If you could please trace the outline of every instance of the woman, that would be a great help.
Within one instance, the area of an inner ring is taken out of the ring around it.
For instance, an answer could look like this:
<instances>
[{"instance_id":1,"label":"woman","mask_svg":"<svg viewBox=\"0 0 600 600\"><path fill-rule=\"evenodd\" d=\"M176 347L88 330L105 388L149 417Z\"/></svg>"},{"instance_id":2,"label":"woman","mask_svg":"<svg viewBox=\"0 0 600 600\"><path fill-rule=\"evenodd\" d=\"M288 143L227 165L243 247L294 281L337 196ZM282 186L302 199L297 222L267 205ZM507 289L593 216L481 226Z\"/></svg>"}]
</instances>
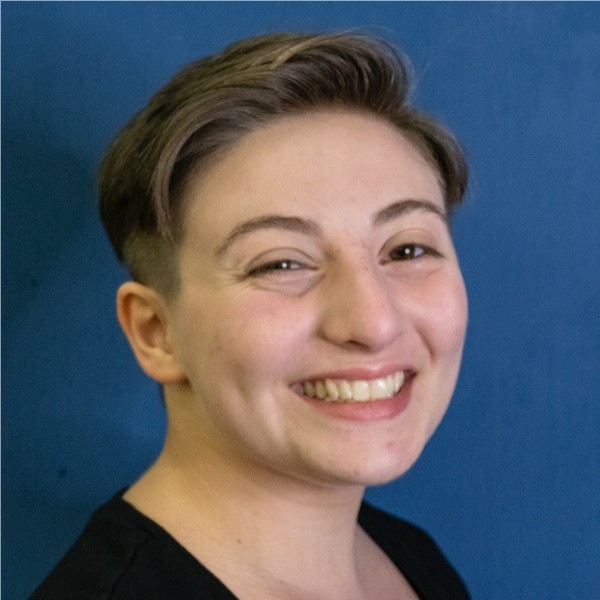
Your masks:
<instances>
[{"instance_id":1,"label":"woman","mask_svg":"<svg viewBox=\"0 0 600 600\"><path fill-rule=\"evenodd\" d=\"M458 144L442 127L407 104L408 78L403 62L387 44L358 34L311 35L269 35L243 41L186 68L161 90L118 136L103 161L100 190L102 219L114 248L133 276L117 292L118 319L142 369L162 385L169 424L164 449L144 476L96 513L81 538L32 598L345 599L467 598L463 583L429 537L420 530L362 503L365 486L387 482L403 474L416 460L444 414L457 379L467 318L466 294L448 226L452 209L461 201L466 185L466 168Z\"/></svg>"}]
</instances>

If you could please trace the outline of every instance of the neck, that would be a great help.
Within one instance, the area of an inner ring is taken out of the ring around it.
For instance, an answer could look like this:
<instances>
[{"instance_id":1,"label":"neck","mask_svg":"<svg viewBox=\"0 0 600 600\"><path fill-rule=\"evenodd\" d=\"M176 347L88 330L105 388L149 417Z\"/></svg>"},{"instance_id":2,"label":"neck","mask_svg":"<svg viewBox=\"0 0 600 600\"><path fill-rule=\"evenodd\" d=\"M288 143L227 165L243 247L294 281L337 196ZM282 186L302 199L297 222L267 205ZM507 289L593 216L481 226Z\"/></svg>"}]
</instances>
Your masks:
<instances>
[{"instance_id":1,"label":"neck","mask_svg":"<svg viewBox=\"0 0 600 600\"><path fill-rule=\"evenodd\" d=\"M365 542L356 522L364 487L327 484L298 479L256 466L235 464L215 448L191 448L177 440L175 435L170 435L156 464L125 494L125 499L163 527L185 548L210 570L219 576L235 591L236 584L247 589L248 582L259 577L265 581L288 582L293 588L306 590L306 577L315 582L334 582L334 573L339 573L339 581L347 586L359 581L358 553ZM314 597L326 597L321 589ZM282 597L292 597L288 590Z\"/></svg>"}]
</instances>

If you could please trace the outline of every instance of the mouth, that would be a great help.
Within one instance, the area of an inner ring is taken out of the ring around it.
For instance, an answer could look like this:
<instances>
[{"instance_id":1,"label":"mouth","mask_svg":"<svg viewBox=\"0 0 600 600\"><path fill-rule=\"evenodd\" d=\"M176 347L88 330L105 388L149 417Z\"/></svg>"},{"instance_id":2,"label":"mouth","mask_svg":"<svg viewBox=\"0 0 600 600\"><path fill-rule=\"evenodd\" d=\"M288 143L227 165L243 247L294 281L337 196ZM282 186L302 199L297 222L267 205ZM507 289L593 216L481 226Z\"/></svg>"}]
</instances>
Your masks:
<instances>
[{"instance_id":1,"label":"mouth","mask_svg":"<svg viewBox=\"0 0 600 600\"><path fill-rule=\"evenodd\" d=\"M404 385L408 375L405 371L397 371L384 377L369 379L344 379L330 378L305 381L298 384L298 391L303 395L329 403L342 403L359 402L363 403L392 398L398 394Z\"/></svg>"}]
</instances>

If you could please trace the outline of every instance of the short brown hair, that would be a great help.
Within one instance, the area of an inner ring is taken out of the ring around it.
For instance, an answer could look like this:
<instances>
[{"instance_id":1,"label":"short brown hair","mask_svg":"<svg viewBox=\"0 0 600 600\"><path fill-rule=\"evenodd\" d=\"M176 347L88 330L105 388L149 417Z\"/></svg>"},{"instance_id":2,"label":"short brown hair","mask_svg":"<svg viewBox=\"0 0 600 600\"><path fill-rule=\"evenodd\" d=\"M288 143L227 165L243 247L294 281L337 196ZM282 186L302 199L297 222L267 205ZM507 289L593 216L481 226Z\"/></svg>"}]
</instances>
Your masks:
<instances>
[{"instance_id":1,"label":"short brown hair","mask_svg":"<svg viewBox=\"0 0 600 600\"><path fill-rule=\"evenodd\" d=\"M103 160L100 176L100 208L102 221L118 257L126 263L132 277L169 295L174 292L178 282L174 254L181 235L185 210L181 201L183 190L192 176L198 176L247 134L279 118L323 108L344 108L377 115L400 129L416 146L438 173L448 212L461 201L467 185L467 168L462 150L451 133L433 119L407 104L411 88L408 64L391 45L384 41L361 33L307 34L288 33L259 36L232 44L219 53L190 64L161 89L116 137Z\"/></svg>"}]
</instances>

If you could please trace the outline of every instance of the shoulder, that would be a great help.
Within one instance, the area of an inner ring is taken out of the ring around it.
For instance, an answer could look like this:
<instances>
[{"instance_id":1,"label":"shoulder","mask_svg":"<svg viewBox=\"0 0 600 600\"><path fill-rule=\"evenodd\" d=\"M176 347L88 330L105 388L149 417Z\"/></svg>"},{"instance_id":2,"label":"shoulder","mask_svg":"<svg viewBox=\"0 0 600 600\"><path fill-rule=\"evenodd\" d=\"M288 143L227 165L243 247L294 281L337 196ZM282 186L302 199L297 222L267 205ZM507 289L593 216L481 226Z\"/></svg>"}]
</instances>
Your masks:
<instances>
[{"instance_id":1,"label":"shoulder","mask_svg":"<svg viewBox=\"0 0 600 600\"><path fill-rule=\"evenodd\" d=\"M30 600L174 600L236 600L225 587L184 549L165 531L117 496L95 512L79 538L50 574L31 596Z\"/></svg>"},{"instance_id":2,"label":"shoulder","mask_svg":"<svg viewBox=\"0 0 600 600\"><path fill-rule=\"evenodd\" d=\"M420 528L404 520L389 514L364 502L359 513L359 524L382 549L403 573L422 598L429 600L469 600L469 595L461 578L430 535Z\"/></svg>"}]
</instances>

